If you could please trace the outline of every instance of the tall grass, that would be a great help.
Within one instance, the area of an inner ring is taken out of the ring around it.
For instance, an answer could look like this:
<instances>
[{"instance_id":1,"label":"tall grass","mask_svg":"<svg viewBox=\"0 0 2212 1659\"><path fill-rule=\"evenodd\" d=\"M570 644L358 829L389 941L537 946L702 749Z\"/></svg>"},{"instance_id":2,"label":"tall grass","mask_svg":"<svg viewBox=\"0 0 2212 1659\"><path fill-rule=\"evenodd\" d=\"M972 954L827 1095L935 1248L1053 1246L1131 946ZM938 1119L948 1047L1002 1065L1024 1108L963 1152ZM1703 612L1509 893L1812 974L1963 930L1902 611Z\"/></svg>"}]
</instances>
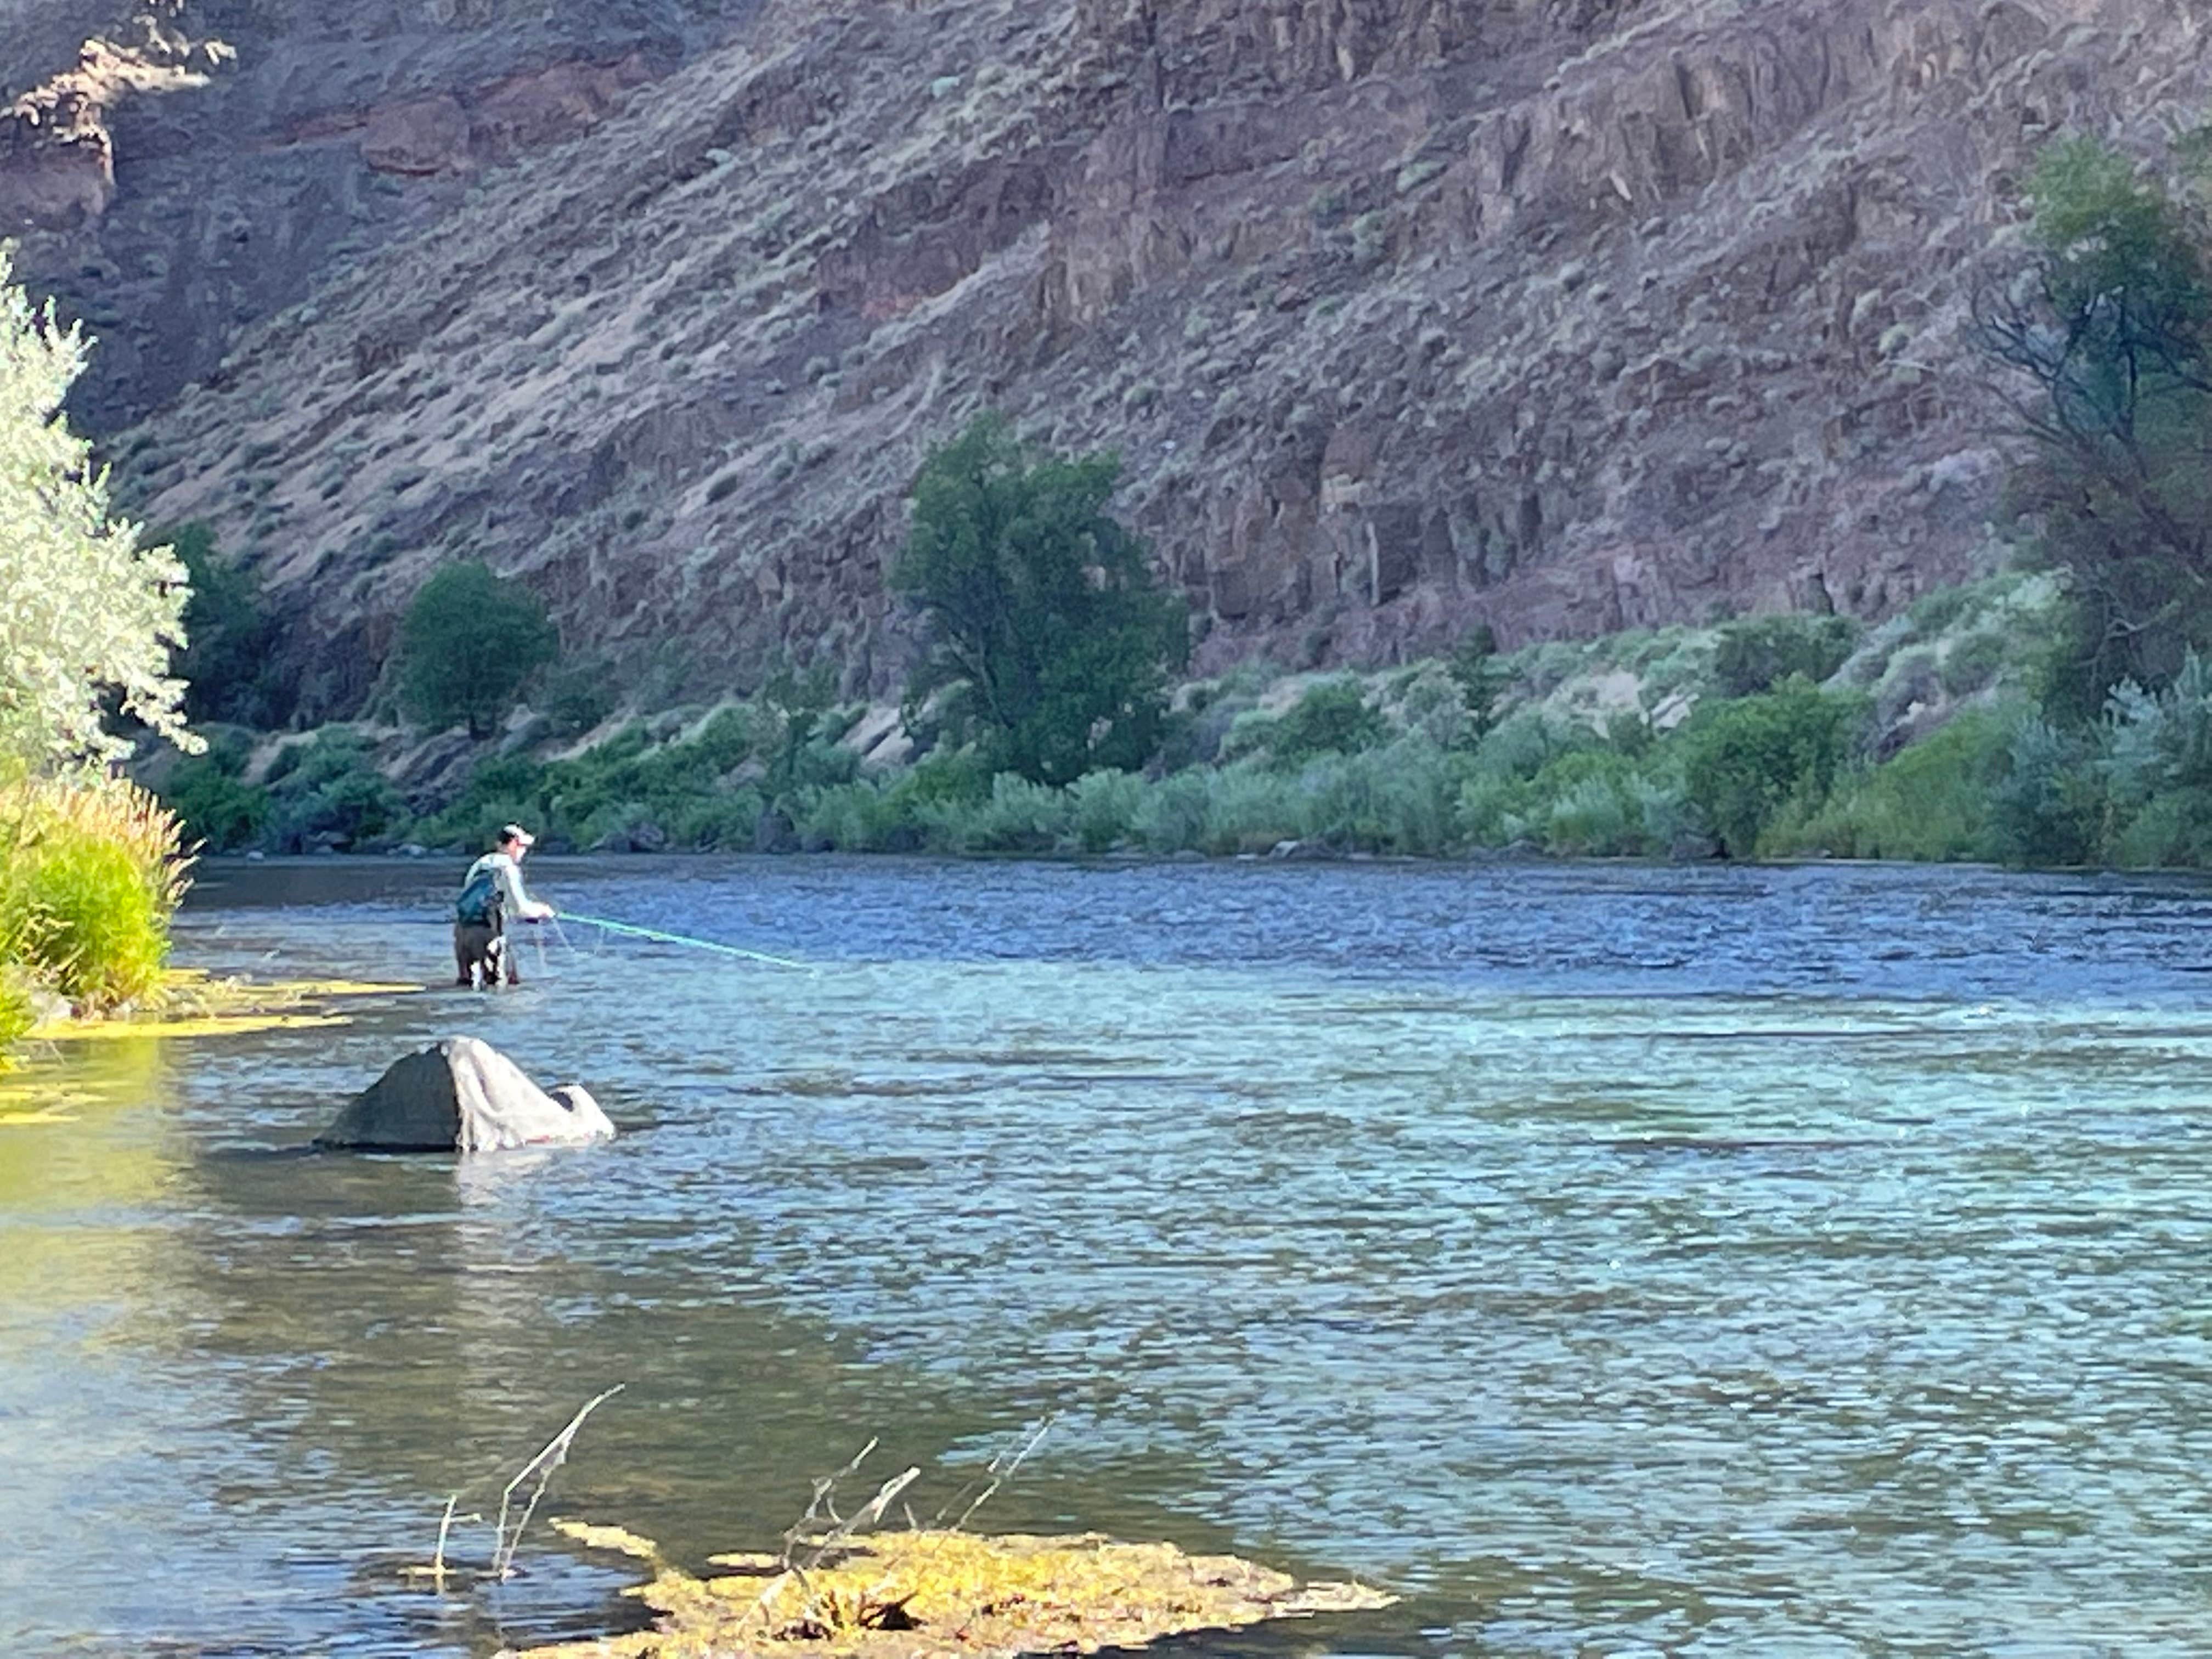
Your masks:
<instances>
[{"instance_id":1,"label":"tall grass","mask_svg":"<svg viewBox=\"0 0 2212 1659\"><path fill-rule=\"evenodd\" d=\"M169 947L168 923L188 882L177 818L149 794L132 784L101 779L26 779L0 787L0 951L16 971L88 1011L107 1011L143 1000L157 988ZM0 998L0 1034L29 1002L20 978L13 998Z\"/></svg>"}]
</instances>

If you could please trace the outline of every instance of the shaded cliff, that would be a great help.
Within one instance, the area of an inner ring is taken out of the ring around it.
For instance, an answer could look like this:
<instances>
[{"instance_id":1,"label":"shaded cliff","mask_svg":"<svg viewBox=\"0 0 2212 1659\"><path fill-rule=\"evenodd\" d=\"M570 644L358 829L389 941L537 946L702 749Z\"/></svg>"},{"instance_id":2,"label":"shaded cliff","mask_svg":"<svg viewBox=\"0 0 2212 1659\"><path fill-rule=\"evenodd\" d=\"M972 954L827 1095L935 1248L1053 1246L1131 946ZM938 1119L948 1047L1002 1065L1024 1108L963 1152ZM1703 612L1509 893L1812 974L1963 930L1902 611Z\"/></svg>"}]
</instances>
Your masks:
<instances>
[{"instance_id":1,"label":"shaded cliff","mask_svg":"<svg viewBox=\"0 0 2212 1659\"><path fill-rule=\"evenodd\" d=\"M27 210L26 259L107 337L88 416L112 428L153 516L210 518L283 609L307 713L353 708L377 676L398 609L436 561L469 553L526 577L551 602L572 645L652 661L665 690L747 684L771 651L827 652L877 686L896 676L905 646L879 579L920 456L987 404L1063 446L1121 451L1126 505L1201 617L1205 665L1264 649L1291 663L1390 660L1486 619L1505 641L1702 617L1718 605L1888 611L1981 557L1996 471L1959 327L1978 269L2001 254L2014 179L2043 138L2066 126L2144 132L2200 111L2212 78L2199 10L2129 0L1212 0L741 6L642 0L586 7L464 0L356 11L341 29L283 4L209 2L166 26L237 53L195 85L117 98L111 199Z\"/></svg>"}]
</instances>

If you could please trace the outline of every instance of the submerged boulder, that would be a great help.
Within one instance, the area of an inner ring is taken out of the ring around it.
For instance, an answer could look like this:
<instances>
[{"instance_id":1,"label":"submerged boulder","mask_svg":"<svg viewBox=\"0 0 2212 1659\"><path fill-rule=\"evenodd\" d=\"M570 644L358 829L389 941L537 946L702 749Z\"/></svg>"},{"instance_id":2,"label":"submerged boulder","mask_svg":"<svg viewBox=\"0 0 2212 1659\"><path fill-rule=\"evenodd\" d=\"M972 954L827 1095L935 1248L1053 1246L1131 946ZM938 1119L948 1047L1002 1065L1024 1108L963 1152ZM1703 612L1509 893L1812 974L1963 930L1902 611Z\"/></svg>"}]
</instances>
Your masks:
<instances>
[{"instance_id":1,"label":"submerged boulder","mask_svg":"<svg viewBox=\"0 0 2212 1659\"><path fill-rule=\"evenodd\" d=\"M580 1144L613 1137L614 1127L587 1091L574 1084L543 1091L509 1059L480 1039L456 1036L402 1059L346 1107L314 1144L324 1148L389 1152L480 1152L538 1145Z\"/></svg>"}]
</instances>

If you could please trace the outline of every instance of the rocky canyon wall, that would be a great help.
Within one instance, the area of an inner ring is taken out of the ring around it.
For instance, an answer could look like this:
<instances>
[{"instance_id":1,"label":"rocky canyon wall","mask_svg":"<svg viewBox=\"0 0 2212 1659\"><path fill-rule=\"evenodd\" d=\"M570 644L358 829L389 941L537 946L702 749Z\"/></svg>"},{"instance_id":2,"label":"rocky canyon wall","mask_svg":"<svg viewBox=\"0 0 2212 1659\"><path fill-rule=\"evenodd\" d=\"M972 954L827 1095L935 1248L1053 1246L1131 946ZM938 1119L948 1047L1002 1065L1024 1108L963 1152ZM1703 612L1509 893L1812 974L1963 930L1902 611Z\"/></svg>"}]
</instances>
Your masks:
<instances>
[{"instance_id":1,"label":"rocky canyon wall","mask_svg":"<svg viewBox=\"0 0 2212 1659\"><path fill-rule=\"evenodd\" d=\"M482 556L550 600L572 647L628 659L667 696L745 686L777 653L835 657L857 688L896 678L907 636L880 580L920 458L981 408L1000 408L1042 440L1124 455L1124 506L1194 604L1206 666L1261 651L1292 664L1390 661L1488 621L1507 641L1784 605L1880 614L1990 556L1985 525L2001 462L1962 325L1974 286L2016 240L2020 176L2043 141L2077 127L2152 144L2208 101L2207 7L2124 0L1082 0L580 6L437 0L353 11L198 0L163 19L197 84L123 88L102 115L113 182L73 202L4 163L27 269L94 322L104 351L87 404L156 518L208 518L291 618L289 656L309 715L348 711L370 691L404 599L438 561Z\"/></svg>"}]
</instances>

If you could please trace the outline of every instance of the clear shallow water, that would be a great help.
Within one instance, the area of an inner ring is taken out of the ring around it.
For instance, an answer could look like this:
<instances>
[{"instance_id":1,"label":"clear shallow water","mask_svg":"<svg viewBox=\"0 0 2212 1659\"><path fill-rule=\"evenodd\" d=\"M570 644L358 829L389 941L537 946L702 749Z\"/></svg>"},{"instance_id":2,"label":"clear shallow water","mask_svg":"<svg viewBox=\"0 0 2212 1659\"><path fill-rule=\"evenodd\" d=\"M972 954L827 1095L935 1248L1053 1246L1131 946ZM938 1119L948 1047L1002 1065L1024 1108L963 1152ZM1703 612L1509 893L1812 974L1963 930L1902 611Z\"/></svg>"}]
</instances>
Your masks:
<instances>
[{"instance_id":1,"label":"clear shallow water","mask_svg":"<svg viewBox=\"0 0 2212 1659\"><path fill-rule=\"evenodd\" d=\"M766 1541L804 1506L807 1479L881 1433L884 1470L927 1461L939 1495L1030 1420L1059 1413L1037 1460L984 1513L1000 1526L1088 1526L1377 1578L1408 1594L1401 1610L1193 1649L1455 1654L2203 1653L2212 1642L2212 1135L2211 894L2195 884L1875 869L1000 865L550 860L536 883L565 907L810 958L811 975L569 931L519 994L390 997L342 1030L76 1048L36 1073L74 1121L0 1129L0 1645L18 1652L465 1652L614 1620L619 1574L537 1537L507 1590L443 1600L405 1590L397 1569L426 1559L447 1492L479 1503L592 1393L629 1384L586 1428L550 1507L634 1525L688 1556ZM407 1046L459 1030L489 1037L547 1080L585 1079L626 1131L610 1148L471 1163L289 1155ZM180 930L186 957L219 968L435 978L447 968L443 867L328 864L210 870Z\"/></svg>"}]
</instances>

